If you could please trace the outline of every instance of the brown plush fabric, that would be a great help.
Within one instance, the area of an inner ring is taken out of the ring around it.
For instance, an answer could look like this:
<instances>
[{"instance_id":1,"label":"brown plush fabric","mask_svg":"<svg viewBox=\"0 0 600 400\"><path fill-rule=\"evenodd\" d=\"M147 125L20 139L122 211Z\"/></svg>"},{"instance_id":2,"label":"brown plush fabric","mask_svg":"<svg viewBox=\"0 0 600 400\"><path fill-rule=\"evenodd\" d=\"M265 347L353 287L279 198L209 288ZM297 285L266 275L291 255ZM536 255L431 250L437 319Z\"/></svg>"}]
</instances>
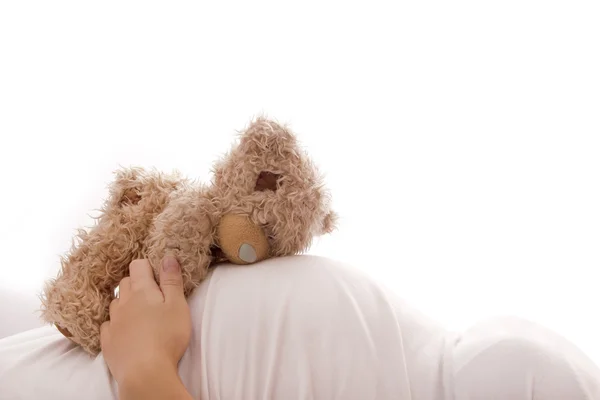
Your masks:
<instances>
[{"instance_id":1,"label":"brown plush fabric","mask_svg":"<svg viewBox=\"0 0 600 400\"><path fill-rule=\"evenodd\" d=\"M239 258L241 244L251 244L259 260L267 257L291 255L306 251L314 236L331 232L335 226L336 216L330 209L329 194L317 169L299 146L295 137L288 128L266 118L259 118L250 124L230 151L215 164L213 181L208 185L197 184L177 174L165 174L140 168L119 169L110 188L110 194L94 227L80 231L70 252L62 258L59 275L47 283L42 298L42 311L45 321L57 325L64 334L91 354L99 353L99 327L108 317L108 308L115 288L128 272L128 265L133 259L148 258L156 273L163 257L167 254L176 256L182 267L185 291L187 295L204 279L210 266L226 257L232 262L245 263ZM221 226L221 244L216 233L224 215L243 216L245 222L239 232L226 224Z\"/></svg>"}]
</instances>

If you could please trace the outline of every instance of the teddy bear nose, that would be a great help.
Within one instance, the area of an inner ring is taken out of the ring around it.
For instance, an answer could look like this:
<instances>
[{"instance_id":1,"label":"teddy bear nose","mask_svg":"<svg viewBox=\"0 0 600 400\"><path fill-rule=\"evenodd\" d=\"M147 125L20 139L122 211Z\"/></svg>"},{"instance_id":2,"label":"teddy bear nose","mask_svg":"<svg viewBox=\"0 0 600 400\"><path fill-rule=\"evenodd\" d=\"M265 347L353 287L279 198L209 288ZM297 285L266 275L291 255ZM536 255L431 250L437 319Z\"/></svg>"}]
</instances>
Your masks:
<instances>
[{"instance_id":1,"label":"teddy bear nose","mask_svg":"<svg viewBox=\"0 0 600 400\"><path fill-rule=\"evenodd\" d=\"M255 250L252 246L252 245L245 243L243 243L240 247L238 255L241 260L248 263L252 263L256 262L257 259L257 255Z\"/></svg>"}]
</instances>

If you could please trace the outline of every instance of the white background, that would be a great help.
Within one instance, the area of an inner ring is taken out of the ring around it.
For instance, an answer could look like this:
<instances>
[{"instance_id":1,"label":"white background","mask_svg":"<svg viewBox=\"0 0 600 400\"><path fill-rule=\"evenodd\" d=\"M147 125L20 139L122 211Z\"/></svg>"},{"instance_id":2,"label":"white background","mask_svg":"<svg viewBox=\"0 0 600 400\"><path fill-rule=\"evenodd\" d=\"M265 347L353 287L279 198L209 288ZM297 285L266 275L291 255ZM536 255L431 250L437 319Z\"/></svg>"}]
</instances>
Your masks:
<instances>
[{"instance_id":1,"label":"white background","mask_svg":"<svg viewBox=\"0 0 600 400\"><path fill-rule=\"evenodd\" d=\"M597 276L600 265L600 10L596 1L517 1L324 2L81 2L0 2L0 288L10 300L16 292L33 303L44 279L55 275L59 255L67 250L76 228L92 223L87 215L100 206L113 170L120 164L179 170L206 180L213 160L229 147L236 129L242 129L255 114L262 113L290 124L326 174L342 219L339 231L318 241L311 252L350 261L396 288L400 294L451 328L462 328L480 318L497 314L514 314L539 321L567 336L600 362L600 293Z\"/></svg>"}]
</instances>

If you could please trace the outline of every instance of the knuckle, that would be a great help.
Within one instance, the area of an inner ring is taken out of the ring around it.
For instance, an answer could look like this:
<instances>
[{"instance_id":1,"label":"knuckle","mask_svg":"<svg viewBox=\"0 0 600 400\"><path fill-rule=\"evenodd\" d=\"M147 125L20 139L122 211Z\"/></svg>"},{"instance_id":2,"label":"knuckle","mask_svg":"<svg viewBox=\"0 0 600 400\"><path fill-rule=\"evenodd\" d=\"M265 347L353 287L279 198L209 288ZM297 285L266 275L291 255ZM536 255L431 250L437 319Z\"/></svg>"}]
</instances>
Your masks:
<instances>
[{"instance_id":1,"label":"knuckle","mask_svg":"<svg viewBox=\"0 0 600 400\"><path fill-rule=\"evenodd\" d=\"M182 286L182 279L179 277L175 277L169 276L171 277L162 277L160 281L160 284L166 286Z\"/></svg>"}]
</instances>

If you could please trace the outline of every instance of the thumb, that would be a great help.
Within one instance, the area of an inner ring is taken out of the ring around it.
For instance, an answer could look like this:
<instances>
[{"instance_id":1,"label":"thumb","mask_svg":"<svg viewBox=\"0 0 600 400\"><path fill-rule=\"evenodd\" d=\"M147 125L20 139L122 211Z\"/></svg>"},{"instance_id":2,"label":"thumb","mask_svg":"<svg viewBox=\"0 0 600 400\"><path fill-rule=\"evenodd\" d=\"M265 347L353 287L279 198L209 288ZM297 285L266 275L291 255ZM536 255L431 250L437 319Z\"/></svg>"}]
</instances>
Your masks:
<instances>
[{"instance_id":1,"label":"thumb","mask_svg":"<svg viewBox=\"0 0 600 400\"><path fill-rule=\"evenodd\" d=\"M162 262L162 267L159 276L159 284L165 298L165 301L171 301L180 298L184 298L183 282L180 265L176 259L172 256L165 256Z\"/></svg>"}]
</instances>

